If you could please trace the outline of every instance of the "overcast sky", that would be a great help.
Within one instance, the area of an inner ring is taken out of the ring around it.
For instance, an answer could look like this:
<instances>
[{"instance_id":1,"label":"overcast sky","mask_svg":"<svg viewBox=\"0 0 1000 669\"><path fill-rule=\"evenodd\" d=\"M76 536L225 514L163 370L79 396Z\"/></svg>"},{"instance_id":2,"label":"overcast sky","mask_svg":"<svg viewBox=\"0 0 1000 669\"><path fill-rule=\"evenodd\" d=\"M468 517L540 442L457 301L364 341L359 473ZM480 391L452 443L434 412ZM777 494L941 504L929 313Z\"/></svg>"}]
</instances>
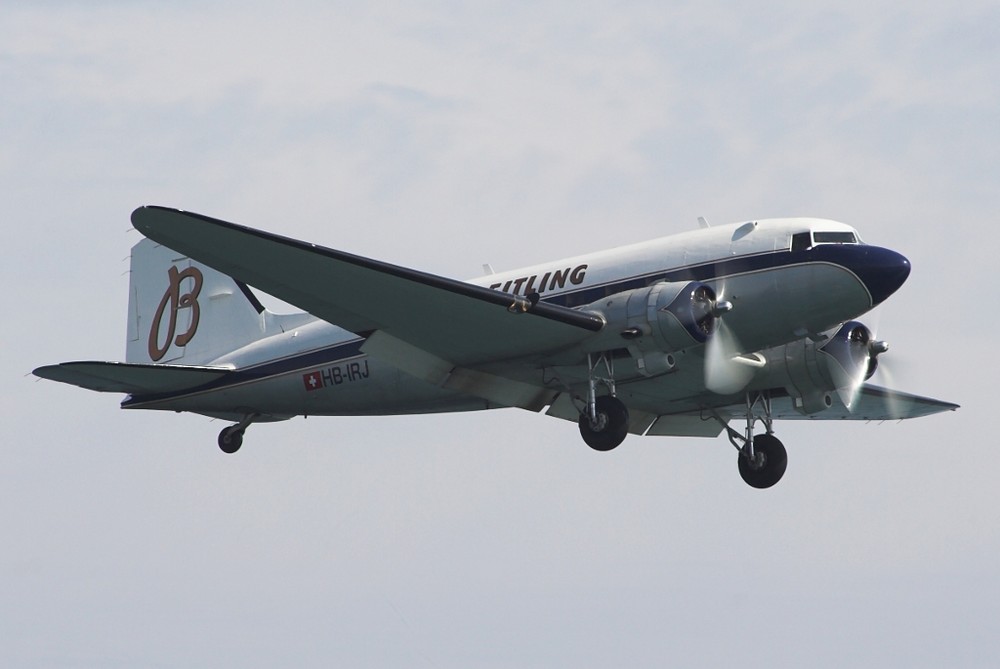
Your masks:
<instances>
[{"instance_id":1,"label":"overcast sky","mask_svg":"<svg viewBox=\"0 0 1000 669\"><path fill-rule=\"evenodd\" d=\"M1000 9L996 3L793 2L762 7L749 3L390 3L360 10L352 3L52 2L0 6L0 222L4 235L3 421L0 483L0 665L29 667L316 666L501 667L634 666L993 667L1000 656L1000 506L996 400L996 260L1000 170ZM590 451L573 424L518 410L462 415L297 420L250 428L241 452L227 457L214 444L221 424L199 416L118 411L120 398L26 377L35 366L75 359L116 360L124 357L131 210L144 203L174 206L453 277L475 277L484 261L501 270L692 229L700 215L715 223L806 214L849 222L870 242L900 250L914 262L910 281L880 309L878 334L893 346L883 363L902 389L963 404L959 412L893 424L779 424L790 457L786 477L770 491L752 490L739 479L735 453L725 440L630 438L611 454Z\"/></svg>"}]
</instances>

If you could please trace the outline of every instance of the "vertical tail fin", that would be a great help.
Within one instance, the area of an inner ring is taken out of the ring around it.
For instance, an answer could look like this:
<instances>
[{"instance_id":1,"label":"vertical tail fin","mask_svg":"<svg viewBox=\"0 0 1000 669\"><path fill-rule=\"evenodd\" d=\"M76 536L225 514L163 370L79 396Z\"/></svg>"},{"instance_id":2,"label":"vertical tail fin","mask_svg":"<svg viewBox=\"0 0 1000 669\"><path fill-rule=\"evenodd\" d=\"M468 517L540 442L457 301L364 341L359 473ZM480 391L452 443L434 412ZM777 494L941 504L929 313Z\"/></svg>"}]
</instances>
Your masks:
<instances>
[{"instance_id":1,"label":"vertical tail fin","mask_svg":"<svg viewBox=\"0 0 1000 669\"><path fill-rule=\"evenodd\" d=\"M144 239L132 248L129 300L126 361L132 363L167 363L187 365L202 365L269 334L270 315L244 284L150 240Z\"/></svg>"}]
</instances>

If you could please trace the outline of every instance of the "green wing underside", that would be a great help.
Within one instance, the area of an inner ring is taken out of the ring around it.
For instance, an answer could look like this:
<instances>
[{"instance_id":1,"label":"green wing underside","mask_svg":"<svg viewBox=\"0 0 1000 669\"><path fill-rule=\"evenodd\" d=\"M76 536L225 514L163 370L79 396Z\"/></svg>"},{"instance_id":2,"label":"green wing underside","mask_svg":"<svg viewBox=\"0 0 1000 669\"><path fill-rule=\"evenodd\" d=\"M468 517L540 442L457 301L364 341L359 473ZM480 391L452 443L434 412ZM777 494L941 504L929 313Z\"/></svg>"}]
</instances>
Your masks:
<instances>
[{"instance_id":1,"label":"green wing underside","mask_svg":"<svg viewBox=\"0 0 1000 669\"><path fill-rule=\"evenodd\" d=\"M870 385L864 385L850 410L836 398L832 407L809 415L797 411L790 396L774 397L771 401L771 417L776 420L816 420L892 421L919 417L958 409L958 405L938 400ZM647 433L651 435L679 435L702 436L715 436L723 430L714 415L725 421L746 419L746 404L728 404L713 407L709 401L705 409L659 416L651 425Z\"/></svg>"},{"instance_id":2,"label":"green wing underside","mask_svg":"<svg viewBox=\"0 0 1000 669\"><path fill-rule=\"evenodd\" d=\"M847 409L841 402L835 399L834 405L829 408L811 415L805 415L795 409L791 397L779 397L772 400L772 415L775 419L788 420L856 420L869 421L898 420L919 417L945 411L958 409L958 405L938 400L865 384L862 388L851 409ZM716 410L722 415L729 418L740 418L746 415L746 405L730 405Z\"/></svg>"},{"instance_id":3,"label":"green wing underside","mask_svg":"<svg viewBox=\"0 0 1000 669\"><path fill-rule=\"evenodd\" d=\"M324 320L358 334L379 331L456 365L472 365L533 355L572 346L603 327L603 320L596 315L542 302L532 305L527 313L513 313L508 309L516 299L526 306L524 299L486 288L365 258L187 212L157 207L141 207L132 214L133 225L146 236L174 250L296 306Z\"/></svg>"},{"instance_id":4,"label":"green wing underside","mask_svg":"<svg viewBox=\"0 0 1000 669\"><path fill-rule=\"evenodd\" d=\"M629 431L634 434L669 436L716 437L723 431L723 422L746 420L747 410L745 402L735 402L733 398L707 393L676 403L673 412L670 405L663 406L650 396L643 397L634 395L629 403L630 419ZM776 420L817 420L893 421L919 417L960 408L955 404L866 384L860 391L852 410L847 409L834 395L834 405L815 414L806 415L795 409L792 398L780 391L775 392L771 400L771 417ZM550 406L547 414L575 422L579 416L579 410L567 394L561 394ZM757 406L754 413L760 418L761 408Z\"/></svg>"}]
</instances>

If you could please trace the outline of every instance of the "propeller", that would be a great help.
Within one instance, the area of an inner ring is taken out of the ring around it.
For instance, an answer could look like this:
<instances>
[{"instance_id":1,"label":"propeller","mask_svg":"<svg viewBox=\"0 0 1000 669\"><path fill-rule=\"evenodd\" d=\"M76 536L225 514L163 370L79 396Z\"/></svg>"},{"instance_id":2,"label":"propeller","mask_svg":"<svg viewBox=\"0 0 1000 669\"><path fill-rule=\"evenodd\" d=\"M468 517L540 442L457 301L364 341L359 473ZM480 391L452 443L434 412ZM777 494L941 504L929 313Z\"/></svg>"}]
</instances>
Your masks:
<instances>
[{"instance_id":1,"label":"propeller","mask_svg":"<svg viewBox=\"0 0 1000 669\"><path fill-rule=\"evenodd\" d=\"M872 376L878 366L878 356L886 352L889 346L886 342L876 339L869 328L858 322L853 321L846 324L823 349L826 353L830 354L832 362L828 367L839 397L849 411L853 411L861 389L865 381Z\"/></svg>"},{"instance_id":2,"label":"propeller","mask_svg":"<svg viewBox=\"0 0 1000 669\"><path fill-rule=\"evenodd\" d=\"M724 395L735 394L744 388L754 376L755 368L761 366L755 361L740 355L740 345L736 337L724 321L720 321L714 335L707 343L705 366L705 384L707 389L717 394Z\"/></svg>"},{"instance_id":3,"label":"propeller","mask_svg":"<svg viewBox=\"0 0 1000 669\"><path fill-rule=\"evenodd\" d=\"M744 388L754 376L755 369L763 365L761 360L744 357L740 342L725 320L724 315L733 310L733 303L724 299L726 287L724 282L719 284L716 298L712 300L708 312L715 326L706 344L705 361L705 386L711 392L722 395L735 394Z\"/></svg>"},{"instance_id":4,"label":"propeller","mask_svg":"<svg viewBox=\"0 0 1000 669\"><path fill-rule=\"evenodd\" d=\"M870 379L877 369L881 379L880 385L884 386L888 393L885 400L887 410L890 415L903 415L904 401L893 389L897 388L894 377L893 368L898 369L897 364L899 363L898 356L894 356L892 365L887 364L885 360L879 360L873 357L871 361L866 379ZM870 328L873 340L885 346L876 356L888 350L888 343L877 341L883 310L879 309L871 312L872 322Z\"/></svg>"}]
</instances>

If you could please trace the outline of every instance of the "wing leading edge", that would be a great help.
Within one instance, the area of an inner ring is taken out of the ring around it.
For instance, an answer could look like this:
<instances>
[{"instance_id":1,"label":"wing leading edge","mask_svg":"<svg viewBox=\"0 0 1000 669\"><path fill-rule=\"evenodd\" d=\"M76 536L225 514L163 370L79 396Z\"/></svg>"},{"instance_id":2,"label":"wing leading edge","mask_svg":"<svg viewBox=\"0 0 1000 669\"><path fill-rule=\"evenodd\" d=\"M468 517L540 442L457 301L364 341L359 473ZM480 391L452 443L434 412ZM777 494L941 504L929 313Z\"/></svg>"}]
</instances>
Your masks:
<instances>
[{"instance_id":1,"label":"wing leading edge","mask_svg":"<svg viewBox=\"0 0 1000 669\"><path fill-rule=\"evenodd\" d=\"M147 205L132 212L133 226L147 237L345 329L364 335L380 329L393 337L457 365L467 366L537 354L570 346L602 328L605 321L596 315L542 302L532 304L519 297L467 283L339 251L188 212Z\"/></svg>"}]
</instances>

